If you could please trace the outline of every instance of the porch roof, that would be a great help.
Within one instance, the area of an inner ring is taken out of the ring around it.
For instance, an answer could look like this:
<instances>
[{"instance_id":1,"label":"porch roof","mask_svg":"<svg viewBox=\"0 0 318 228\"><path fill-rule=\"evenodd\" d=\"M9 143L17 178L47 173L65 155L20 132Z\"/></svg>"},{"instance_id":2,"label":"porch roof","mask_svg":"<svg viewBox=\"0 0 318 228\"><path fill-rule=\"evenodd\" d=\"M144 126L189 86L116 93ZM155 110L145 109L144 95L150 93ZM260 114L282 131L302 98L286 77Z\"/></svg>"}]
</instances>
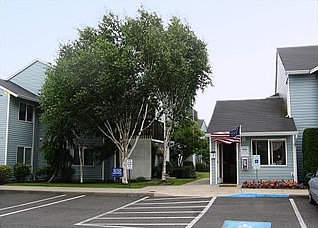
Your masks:
<instances>
[{"instance_id":1,"label":"porch roof","mask_svg":"<svg viewBox=\"0 0 318 228\"><path fill-rule=\"evenodd\" d=\"M0 79L0 88L1 88L12 95L16 97L19 97L28 100L38 102L38 96L27 90L8 80L6 80Z\"/></svg>"},{"instance_id":2,"label":"porch roof","mask_svg":"<svg viewBox=\"0 0 318 228\"><path fill-rule=\"evenodd\" d=\"M253 133L251 132L260 133L271 133L296 132L297 130L293 118L286 117L286 109L283 99L274 96L269 98L263 99L239 100L235 100L217 101L207 130L210 133L220 131L227 131L235 128L240 125L241 125L242 136L246 132Z\"/></svg>"}]
</instances>

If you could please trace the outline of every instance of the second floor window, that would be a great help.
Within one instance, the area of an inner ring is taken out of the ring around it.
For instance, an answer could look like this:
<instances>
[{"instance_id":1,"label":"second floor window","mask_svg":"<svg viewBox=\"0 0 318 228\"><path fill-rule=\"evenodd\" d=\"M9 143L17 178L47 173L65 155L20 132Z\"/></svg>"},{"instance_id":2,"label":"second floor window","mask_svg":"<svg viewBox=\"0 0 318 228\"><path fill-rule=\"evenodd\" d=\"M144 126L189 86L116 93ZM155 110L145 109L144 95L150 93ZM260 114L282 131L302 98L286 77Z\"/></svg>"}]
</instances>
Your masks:
<instances>
[{"instance_id":1,"label":"second floor window","mask_svg":"<svg viewBox=\"0 0 318 228\"><path fill-rule=\"evenodd\" d=\"M20 102L19 113L19 120L23 121L32 122L33 120L33 106L30 105L22 102Z\"/></svg>"}]
</instances>

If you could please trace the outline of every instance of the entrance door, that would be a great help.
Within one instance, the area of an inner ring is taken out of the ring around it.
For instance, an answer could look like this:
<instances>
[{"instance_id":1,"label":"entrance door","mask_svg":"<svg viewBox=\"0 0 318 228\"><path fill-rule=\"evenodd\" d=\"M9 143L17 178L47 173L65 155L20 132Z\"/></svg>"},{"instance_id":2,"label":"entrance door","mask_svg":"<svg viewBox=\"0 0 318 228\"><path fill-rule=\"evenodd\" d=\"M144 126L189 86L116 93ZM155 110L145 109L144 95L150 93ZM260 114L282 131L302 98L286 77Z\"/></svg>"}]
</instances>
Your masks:
<instances>
[{"instance_id":1,"label":"entrance door","mask_svg":"<svg viewBox=\"0 0 318 228\"><path fill-rule=\"evenodd\" d=\"M223 183L234 184L236 184L237 180L237 170L236 151L236 143L231 143L233 144L223 144Z\"/></svg>"}]
</instances>

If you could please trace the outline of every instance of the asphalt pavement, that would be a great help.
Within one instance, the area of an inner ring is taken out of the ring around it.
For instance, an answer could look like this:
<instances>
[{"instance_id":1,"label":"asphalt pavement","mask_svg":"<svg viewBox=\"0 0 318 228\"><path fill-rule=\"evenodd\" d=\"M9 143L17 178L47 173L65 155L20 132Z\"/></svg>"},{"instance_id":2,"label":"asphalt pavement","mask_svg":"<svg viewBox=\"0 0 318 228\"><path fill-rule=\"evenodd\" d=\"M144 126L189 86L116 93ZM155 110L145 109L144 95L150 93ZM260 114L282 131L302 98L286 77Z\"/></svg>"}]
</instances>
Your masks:
<instances>
[{"instance_id":1,"label":"asphalt pavement","mask_svg":"<svg viewBox=\"0 0 318 228\"><path fill-rule=\"evenodd\" d=\"M147 196L151 197L168 196L190 196L211 197L216 196L220 197L224 196L243 197L293 197L297 196L306 197L308 196L308 189L261 189L243 188L239 185L235 186L231 185L209 185L209 178L204 178L179 186L148 186L140 189L118 188L85 188L63 187L48 187L26 186L16 186L0 185L0 191L14 191L37 192L50 192L63 193L86 194L100 194L112 196L120 195L125 196Z\"/></svg>"}]
</instances>

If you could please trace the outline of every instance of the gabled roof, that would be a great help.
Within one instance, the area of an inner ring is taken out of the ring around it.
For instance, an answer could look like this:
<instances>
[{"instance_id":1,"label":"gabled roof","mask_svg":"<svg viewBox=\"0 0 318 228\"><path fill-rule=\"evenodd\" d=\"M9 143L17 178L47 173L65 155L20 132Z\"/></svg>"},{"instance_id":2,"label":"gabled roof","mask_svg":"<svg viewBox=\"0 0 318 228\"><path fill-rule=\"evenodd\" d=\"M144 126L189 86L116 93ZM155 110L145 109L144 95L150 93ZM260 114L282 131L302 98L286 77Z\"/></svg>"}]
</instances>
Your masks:
<instances>
[{"instance_id":1,"label":"gabled roof","mask_svg":"<svg viewBox=\"0 0 318 228\"><path fill-rule=\"evenodd\" d=\"M38 96L21 87L14 83L10 81L6 80L4 80L0 79L0 88L7 92L16 97L19 97L28 100L38 102Z\"/></svg>"},{"instance_id":2,"label":"gabled roof","mask_svg":"<svg viewBox=\"0 0 318 228\"><path fill-rule=\"evenodd\" d=\"M49 67L52 65L48 62L45 62L45 61L38 59L36 59L30 63L26 66L19 70L8 78L7 80L11 80L25 70L36 63L39 62Z\"/></svg>"},{"instance_id":3,"label":"gabled roof","mask_svg":"<svg viewBox=\"0 0 318 228\"><path fill-rule=\"evenodd\" d=\"M213 114L208 127L208 132L210 133L220 131L226 131L231 130L240 125L242 126L242 136L245 133L253 133L257 136L257 133L269 133L275 135L285 134L286 135L296 134L297 129L292 118L285 117L286 114L284 102L282 98L273 97L265 99L239 100L217 101Z\"/></svg>"},{"instance_id":4,"label":"gabled roof","mask_svg":"<svg viewBox=\"0 0 318 228\"><path fill-rule=\"evenodd\" d=\"M305 46L293 47L277 48L277 53L279 56L282 62L284 67L287 74L310 74L314 73L318 71L318 45L314 45L316 46Z\"/></svg>"}]
</instances>

